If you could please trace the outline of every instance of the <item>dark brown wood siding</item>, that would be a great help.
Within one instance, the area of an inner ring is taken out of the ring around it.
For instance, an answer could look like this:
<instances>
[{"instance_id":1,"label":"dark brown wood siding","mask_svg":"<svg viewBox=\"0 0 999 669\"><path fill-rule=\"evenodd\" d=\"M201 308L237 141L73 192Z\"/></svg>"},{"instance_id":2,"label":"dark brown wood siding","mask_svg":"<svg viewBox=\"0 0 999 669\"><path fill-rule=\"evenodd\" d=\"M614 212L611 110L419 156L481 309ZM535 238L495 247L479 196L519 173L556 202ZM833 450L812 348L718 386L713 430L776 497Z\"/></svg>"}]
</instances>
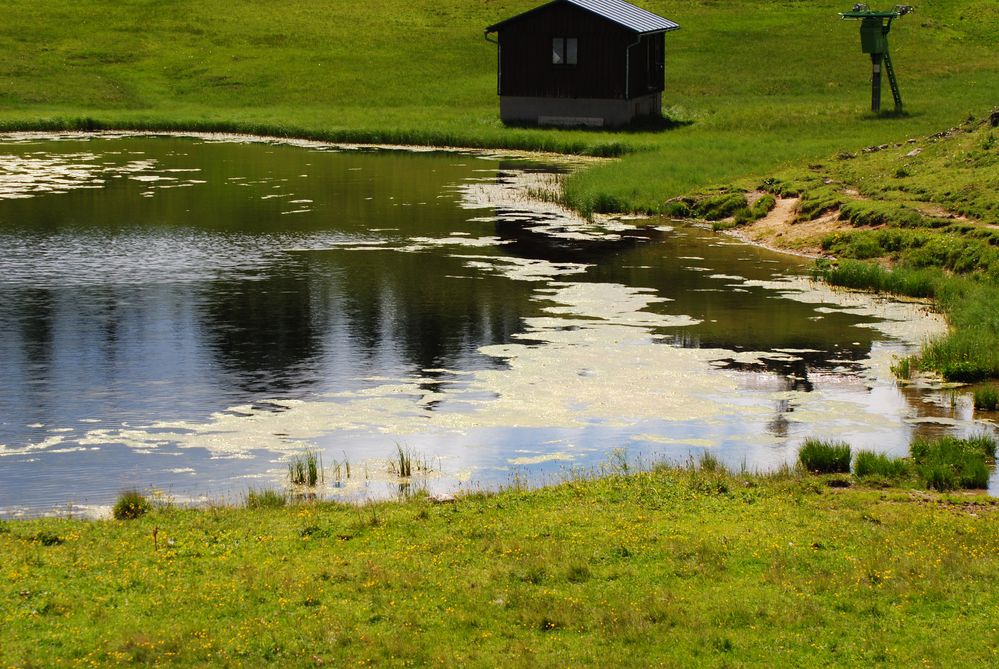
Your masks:
<instances>
[{"instance_id":1,"label":"dark brown wood siding","mask_svg":"<svg viewBox=\"0 0 999 669\"><path fill-rule=\"evenodd\" d=\"M631 48L630 52L629 75L629 93L628 97L632 98L664 90L665 74L665 37L663 33L643 35L639 44Z\"/></svg>"},{"instance_id":2,"label":"dark brown wood siding","mask_svg":"<svg viewBox=\"0 0 999 669\"><path fill-rule=\"evenodd\" d=\"M626 94L626 54L629 45L637 41L638 35L614 23L568 4L554 4L506 24L499 30L500 54L500 94L512 96L590 98L624 98ZM578 61L576 65L552 65L552 39L557 37L578 39ZM644 73L631 75L644 86L650 77ZM629 91L631 97L650 92L646 87L639 91ZM644 70L646 61L643 57L637 65Z\"/></svg>"}]
</instances>

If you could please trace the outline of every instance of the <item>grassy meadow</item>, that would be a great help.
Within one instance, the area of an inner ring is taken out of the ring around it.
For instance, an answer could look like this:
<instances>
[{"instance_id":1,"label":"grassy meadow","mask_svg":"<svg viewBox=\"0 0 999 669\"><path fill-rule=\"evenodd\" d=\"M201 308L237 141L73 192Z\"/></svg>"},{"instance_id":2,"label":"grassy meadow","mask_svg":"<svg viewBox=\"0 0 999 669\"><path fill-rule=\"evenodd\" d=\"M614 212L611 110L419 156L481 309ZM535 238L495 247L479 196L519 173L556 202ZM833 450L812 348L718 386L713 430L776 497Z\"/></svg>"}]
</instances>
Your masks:
<instances>
[{"instance_id":1,"label":"grassy meadow","mask_svg":"<svg viewBox=\"0 0 999 669\"><path fill-rule=\"evenodd\" d=\"M639 4L681 23L682 29L667 37L667 115L682 123L670 130L621 132L506 128L498 120L495 46L482 39L484 26L533 7L537 1L384 0L360 6L341 0L288 0L284 2L199 0L85 0L8 0L0 24L0 127L109 127L226 129L346 140L541 149L626 157L575 175L568 183L567 200L579 210L660 210L667 198L748 175L764 176L783 166L865 146L932 133L992 107L999 84L999 63L995 51L999 10L992 0L937 0L895 23L890 40L908 114L877 118L868 112L870 60L860 52L858 24L837 18L851 3L758 0L736 3L648 0Z\"/></svg>"},{"instance_id":2,"label":"grassy meadow","mask_svg":"<svg viewBox=\"0 0 999 669\"><path fill-rule=\"evenodd\" d=\"M851 484L841 475L803 476L790 470L766 476L726 473L705 458L699 467L661 467L639 474L607 473L594 481L575 478L551 488L468 495L443 504L418 495L406 501L355 506L289 502L279 495L256 495L245 508L155 509L135 521L48 519L0 523L0 667L157 665L200 666L647 666L994 666L999 660L999 506L993 498L967 493L945 495Z\"/></svg>"}]
</instances>

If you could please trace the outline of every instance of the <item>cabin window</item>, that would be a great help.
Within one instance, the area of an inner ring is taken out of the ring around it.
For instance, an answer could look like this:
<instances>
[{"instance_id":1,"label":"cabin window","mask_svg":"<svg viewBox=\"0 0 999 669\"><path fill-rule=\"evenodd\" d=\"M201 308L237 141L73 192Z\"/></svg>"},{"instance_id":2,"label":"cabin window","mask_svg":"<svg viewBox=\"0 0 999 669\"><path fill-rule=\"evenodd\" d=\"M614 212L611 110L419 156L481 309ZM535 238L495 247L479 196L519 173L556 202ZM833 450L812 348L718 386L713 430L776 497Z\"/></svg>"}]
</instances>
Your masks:
<instances>
[{"instance_id":1,"label":"cabin window","mask_svg":"<svg viewBox=\"0 0 999 669\"><path fill-rule=\"evenodd\" d=\"M577 65L578 38L556 37L552 39L552 65Z\"/></svg>"}]
</instances>

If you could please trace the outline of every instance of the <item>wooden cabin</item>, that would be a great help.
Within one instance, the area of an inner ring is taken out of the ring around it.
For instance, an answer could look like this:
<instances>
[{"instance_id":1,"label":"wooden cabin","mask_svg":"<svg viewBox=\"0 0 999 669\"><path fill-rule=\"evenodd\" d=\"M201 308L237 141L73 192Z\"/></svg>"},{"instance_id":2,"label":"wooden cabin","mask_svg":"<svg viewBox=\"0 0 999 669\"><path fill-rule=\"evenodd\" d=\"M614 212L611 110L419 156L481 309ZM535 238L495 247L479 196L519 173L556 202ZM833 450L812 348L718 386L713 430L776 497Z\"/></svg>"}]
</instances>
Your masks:
<instances>
[{"instance_id":1,"label":"wooden cabin","mask_svg":"<svg viewBox=\"0 0 999 669\"><path fill-rule=\"evenodd\" d=\"M676 23L621 0L554 0L546 4L487 27L484 35L496 33L498 53L498 90L501 118L504 122L556 125L621 126L641 117L660 117L665 83L665 33L680 28Z\"/></svg>"}]
</instances>

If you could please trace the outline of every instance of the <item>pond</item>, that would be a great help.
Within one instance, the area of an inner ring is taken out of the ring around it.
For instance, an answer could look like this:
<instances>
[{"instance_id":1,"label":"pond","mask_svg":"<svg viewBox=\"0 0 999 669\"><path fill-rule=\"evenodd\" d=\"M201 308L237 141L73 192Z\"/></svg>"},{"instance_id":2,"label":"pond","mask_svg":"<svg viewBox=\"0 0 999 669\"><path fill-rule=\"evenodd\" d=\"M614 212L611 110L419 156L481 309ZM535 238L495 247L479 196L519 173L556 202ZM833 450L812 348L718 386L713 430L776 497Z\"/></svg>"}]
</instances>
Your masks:
<instances>
[{"instance_id":1,"label":"pond","mask_svg":"<svg viewBox=\"0 0 999 669\"><path fill-rule=\"evenodd\" d=\"M892 360L944 329L924 305L894 302L828 288L808 280L809 261L756 248L706 229L657 219L585 221L529 196L551 191L565 165L484 153L379 150L227 137L10 135L0 151L0 515L104 510L124 488L154 491L172 500L239 502L248 490L285 486L288 460L308 451L320 454L327 474L319 495L360 499L422 488L436 494L523 481L540 484L593 467L695 458L709 451L732 468L767 469L792 461L803 438L815 435L900 455L916 432L965 434L993 428L975 421L967 398L945 390L897 388L889 371ZM420 466L410 482L396 479L387 463L402 449Z\"/></svg>"}]
</instances>

